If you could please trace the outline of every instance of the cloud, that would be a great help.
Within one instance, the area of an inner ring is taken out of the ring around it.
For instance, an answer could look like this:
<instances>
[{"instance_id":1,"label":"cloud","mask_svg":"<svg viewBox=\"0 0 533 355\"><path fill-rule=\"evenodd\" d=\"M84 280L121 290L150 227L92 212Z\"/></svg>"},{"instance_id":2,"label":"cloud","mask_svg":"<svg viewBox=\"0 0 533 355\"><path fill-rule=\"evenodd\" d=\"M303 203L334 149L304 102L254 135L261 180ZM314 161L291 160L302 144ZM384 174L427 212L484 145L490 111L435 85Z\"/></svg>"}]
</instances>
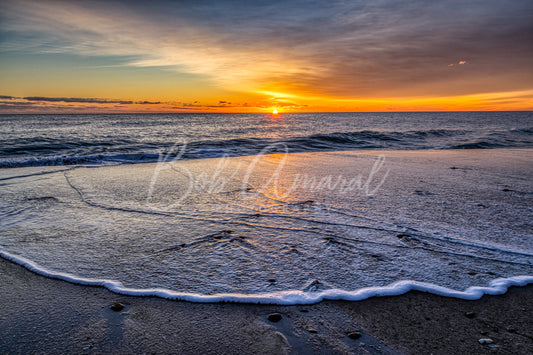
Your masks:
<instances>
[{"instance_id":1,"label":"cloud","mask_svg":"<svg viewBox=\"0 0 533 355\"><path fill-rule=\"evenodd\" d=\"M50 97L23 97L22 99L29 101L53 102L79 103L87 103L108 104L113 103L117 104L130 105L134 103L133 101L129 100L115 100L92 98L72 98ZM143 103L149 103L147 100Z\"/></svg>"},{"instance_id":2,"label":"cloud","mask_svg":"<svg viewBox=\"0 0 533 355\"><path fill-rule=\"evenodd\" d=\"M161 101L155 101L157 102L149 101L136 101L135 104L148 105L154 105L161 104Z\"/></svg>"},{"instance_id":3,"label":"cloud","mask_svg":"<svg viewBox=\"0 0 533 355\"><path fill-rule=\"evenodd\" d=\"M23 97L17 97L4 95L0 97L0 109L4 110L13 110L38 112L38 110L57 111L88 111L95 110L96 112L115 111L123 111L127 110L133 112L176 110L212 111L218 108L231 109L246 108L261 108L270 106L271 105L256 104L254 107L247 104L242 105L219 99L218 104L202 104L197 100L192 102L158 101L140 100L136 101L132 100L120 100L104 98L78 98L33 96Z\"/></svg>"},{"instance_id":4,"label":"cloud","mask_svg":"<svg viewBox=\"0 0 533 355\"><path fill-rule=\"evenodd\" d=\"M444 95L496 90L515 90L530 86L533 75L529 61L533 54L533 3L528 0L514 0L512 4L494 0L467 2L460 0L447 0L432 3L420 0L404 2L389 0L368 2L363 0L318 2L300 1L266 1L242 2L202 1L106 2L97 1L85 2L12 0L3 2L0 7L3 35L2 49L30 53L64 53L88 56L111 56L122 58L124 67L162 67L199 76L226 90L255 92L278 91L303 96L313 95L342 98L411 95ZM446 70L445 63L455 63L458 55L476 63L467 73Z\"/></svg>"},{"instance_id":5,"label":"cloud","mask_svg":"<svg viewBox=\"0 0 533 355\"><path fill-rule=\"evenodd\" d=\"M8 106L31 106L34 104L30 102L26 102L8 101L0 100L0 104L1 104L7 107Z\"/></svg>"},{"instance_id":6,"label":"cloud","mask_svg":"<svg viewBox=\"0 0 533 355\"><path fill-rule=\"evenodd\" d=\"M165 103L158 101L139 100L141 101L108 99L102 98L79 98L57 97L32 96L24 97L19 97L3 95L0 98L0 109L5 110L33 111L37 110L58 111L74 111L107 110L114 108L120 108L122 112L124 108L135 110L138 107L149 105L159 106Z\"/></svg>"},{"instance_id":7,"label":"cloud","mask_svg":"<svg viewBox=\"0 0 533 355\"><path fill-rule=\"evenodd\" d=\"M467 64L467 61L463 60L459 61L457 64L459 65L463 65ZM448 64L448 67L454 67L456 64L454 63L450 63L452 64Z\"/></svg>"}]
</instances>

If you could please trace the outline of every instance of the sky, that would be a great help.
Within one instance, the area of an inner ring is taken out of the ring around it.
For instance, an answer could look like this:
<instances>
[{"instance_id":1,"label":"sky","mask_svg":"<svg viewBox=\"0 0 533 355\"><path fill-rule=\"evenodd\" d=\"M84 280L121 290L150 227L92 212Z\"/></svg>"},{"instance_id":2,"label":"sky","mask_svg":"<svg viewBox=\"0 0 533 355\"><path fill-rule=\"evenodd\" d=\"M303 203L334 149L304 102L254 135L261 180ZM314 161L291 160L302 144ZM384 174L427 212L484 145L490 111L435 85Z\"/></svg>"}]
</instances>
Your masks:
<instances>
[{"instance_id":1,"label":"sky","mask_svg":"<svg viewBox=\"0 0 533 355\"><path fill-rule=\"evenodd\" d=\"M143 112L269 112L275 109L281 112L513 110L533 110L533 0L433 1L422 0L324 1L163 1L53 1L1 0L0 5L0 113Z\"/></svg>"}]
</instances>

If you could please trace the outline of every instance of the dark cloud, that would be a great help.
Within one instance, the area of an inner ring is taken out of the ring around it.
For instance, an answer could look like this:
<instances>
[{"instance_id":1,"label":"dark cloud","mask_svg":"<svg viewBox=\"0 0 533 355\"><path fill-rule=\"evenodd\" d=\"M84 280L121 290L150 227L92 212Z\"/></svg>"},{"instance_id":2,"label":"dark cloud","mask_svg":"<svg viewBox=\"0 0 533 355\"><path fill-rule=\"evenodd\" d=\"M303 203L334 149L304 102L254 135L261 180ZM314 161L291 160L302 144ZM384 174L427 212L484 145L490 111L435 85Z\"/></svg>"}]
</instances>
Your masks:
<instances>
[{"instance_id":1,"label":"dark cloud","mask_svg":"<svg viewBox=\"0 0 533 355\"><path fill-rule=\"evenodd\" d=\"M19 111L26 110L29 108L32 108L32 106L28 106L23 104L16 104L12 105L10 104L0 103L0 110L15 110Z\"/></svg>"},{"instance_id":2,"label":"dark cloud","mask_svg":"<svg viewBox=\"0 0 533 355\"><path fill-rule=\"evenodd\" d=\"M128 105L132 104L141 105L163 105L162 109L167 108L189 110L211 110L217 108L228 108L243 107L221 99L217 104L200 104L199 100L192 103L184 102L168 102L141 100L142 101L122 100L116 100L100 98L75 98L53 97L32 96L26 97L16 97L4 95L0 97L0 109L4 110L15 109L48 109L46 110L57 109L79 110L88 109L99 109L111 107L121 108L121 105ZM91 104L93 105L74 106L69 105L70 103ZM164 105L171 105L165 108ZM109 106L104 106L105 103ZM62 105L64 102L66 105Z\"/></svg>"},{"instance_id":3,"label":"dark cloud","mask_svg":"<svg viewBox=\"0 0 533 355\"><path fill-rule=\"evenodd\" d=\"M72 98L50 97L40 97L23 97L24 100L32 101L51 102L79 103L90 103L107 104L111 104L115 103L129 105L127 104L132 104L135 102L128 100L111 100L107 99L89 98Z\"/></svg>"},{"instance_id":4,"label":"dark cloud","mask_svg":"<svg viewBox=\"0 0 533 355\"><path fill-rule=\"evenodd\" d=\"M19 111L46 110L46 111L55 109L62 108L62 106L50 105L40 105L34 102L20 101L0 101L0 110L13 111Z\"/></svg>"},{"instance_id":5,"label":"dark cloud","mask_svg":"<svg viewBox=\"0 0 533 355\"><path fill-rule=\"evenodd\" d=\"M0 109L5 110L15 109L20 110L30 110L34 109L57 110L65 109L70 110L103 109L111 107L121 108L125 105L129 105L133 104L138 105L155 105L164 104L164 102L143 100L139 101L106 99L100 98L75 98L53 97L34 96L24 97L19 97L4 95L0 96ZM69 105L73 103L84 104L80 106Z\"/></svg>"},{"instance_id":6,"label":"dark cloud","mask_svg":"<svg viewBox=\"0 0 533 355\"><path fill-rule=\"evenodd\" d=\"M202 109L203 108L218 108L222 107L226 108L237 107L241 107L241 105L233 105L231 104L233 103L221 100L219 102L218 100L218 105L213 105L205 104L207 105L200 104L197 100L193 103L183 103L181 107L190 108Z\"/></svg>"},{"instance_id":7,"label":"dark cloud","mask_svg":"<svg viewBox=\"0 0 533 355\"><path fill-rule=\"evenodd\" d=\"M177 103L177 106L181 107L192 108L196 108L203 107L203 105L199 105L201 104L194 102L196 103Z\"/></svg>"},{"instance_id":8,"label":"dark cloud","mask_svg":"<svg viewBox=\"0 0 533 355\"><path fill-rule=\"evenodd\" d=\"M24 97L20 99L30 101L53 102L78 103L84 103L107 104L112 104L129 105L133 104L144 105L154 105L161 104L161 101L151 101L143 100L139 101L125 100L119 100L96 98L75 98L53 97L44 97L37 96L33 97ZM13 98L10 95L9 98Z\"/></svg>"},{"instance_id":9,"label":"dark cloud","mask_svg":"<svg viewBox=\"0 0 533 355\"><path fill-rule=\"evenodd\" d=\"M521 1L512 4L493 1L471 2L446 1L437 3L380 1L370 3L365 9L349 11L336 17L336 24L324 18L324 24L319 28L325 33L317 35L314 43L294 41L289 32L285 41L292 41L295 55L302 54L313 58L318 75L297 78L293 77L287 80L300 85L304 89L330 93L335 96L371 95L382 96L394 96L427 94L434 95L463 94L475 92L523 89L531 84L532 74L531 65L527 63L533 54L533 28L532 3ZM454 72L445 71L447 64L464 60L470 63L468 71Z\"/></svg>"},{"instance_id":10,"label":"dark cloud","mask_svg":"<svg viewBox=\"0 0 533 355\"><path fill-rule=\"evenodd\" d=\"M0 101L0 104L4 105L5 107L10 106L33 106L34 104L30 102L9 101L2 101L4 100Z\"/></svg>"},{"instance_id":11,"label":"dark cloud","mask_svg":"<svg viewBox=\"0 0 533 355\"><path fill-rule=\"evenodd\" d=\"M161 104L161 102L159 101L154 102L150 101L136 101L135 104L148 105L152 105Z\"/></svg>"}]
</instances>

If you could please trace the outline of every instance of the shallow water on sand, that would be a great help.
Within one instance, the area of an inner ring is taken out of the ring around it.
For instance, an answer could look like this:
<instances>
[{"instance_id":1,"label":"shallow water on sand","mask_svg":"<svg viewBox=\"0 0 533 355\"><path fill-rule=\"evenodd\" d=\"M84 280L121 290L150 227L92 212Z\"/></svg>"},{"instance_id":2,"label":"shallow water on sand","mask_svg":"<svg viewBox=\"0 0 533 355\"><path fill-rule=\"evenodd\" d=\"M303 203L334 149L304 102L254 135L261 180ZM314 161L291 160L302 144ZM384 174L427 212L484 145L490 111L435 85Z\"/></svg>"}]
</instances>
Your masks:
<instances>
[{"instance_id":1,"label":"shallow water on sand","mask_svg":"<svg viewBox=\"0 0 533 355\"><path fill-rule=\"evenodd\" d=\"M47 275L84 283L99 283L117 291L135 294L153 294L196 301L225 300L280 303L305 303L327 298L362 299L374 294L399 293L415 288L462 297L477 297L488 290L453 295L452 290L463 290L472 286L487 286L496 279L509 279L500 288L512 283L531 282L530 278L515 278L521 275L533 275L532 221L533 213L533 192L529 178L533 172L533 150L495 150L404 152L391 151L284 154L102 167L65 167L2 169L0 251L3 255Z\"/></svg>"}]
</instances>

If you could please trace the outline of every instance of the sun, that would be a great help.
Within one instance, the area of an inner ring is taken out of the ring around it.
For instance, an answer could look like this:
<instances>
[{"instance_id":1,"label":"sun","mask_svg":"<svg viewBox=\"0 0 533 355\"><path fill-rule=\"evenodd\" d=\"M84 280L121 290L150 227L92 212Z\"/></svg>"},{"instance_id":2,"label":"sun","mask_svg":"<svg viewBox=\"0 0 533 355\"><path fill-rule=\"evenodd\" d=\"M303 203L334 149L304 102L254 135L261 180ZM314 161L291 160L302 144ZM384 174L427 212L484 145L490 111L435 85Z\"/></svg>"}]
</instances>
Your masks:
<instances>
[{"instance_id":1,"label":"sun","mask_svg":"<svg viewBox=\"0 0 533 355\"><path fill-rule=\"evenodd\" d=\"M277 109L273 109L272 112L272 114L278 114L278 110Z\"/></svg>"}]
</instances>

